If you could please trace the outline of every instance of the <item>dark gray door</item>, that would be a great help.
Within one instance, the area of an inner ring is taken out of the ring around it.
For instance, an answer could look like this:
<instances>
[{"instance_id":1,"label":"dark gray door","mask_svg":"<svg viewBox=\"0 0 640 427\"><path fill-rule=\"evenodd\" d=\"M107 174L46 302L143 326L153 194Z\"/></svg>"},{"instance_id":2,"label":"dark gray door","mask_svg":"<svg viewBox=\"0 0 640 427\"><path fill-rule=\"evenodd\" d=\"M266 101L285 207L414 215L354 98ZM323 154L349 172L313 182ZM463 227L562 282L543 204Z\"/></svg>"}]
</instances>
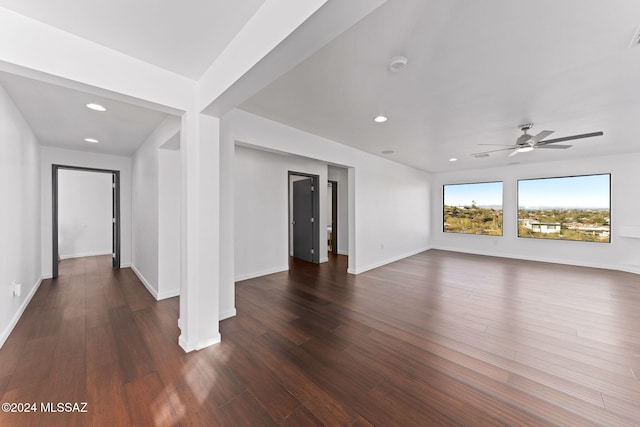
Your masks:
<instances>
[{"instance_id":1,"label":"dark gray door","mask_svg":"<svg viewBox=\"0 0 640 427\"><path fill-rule=\"evenodd\" d=\"M112 267L115 268L117 267L116 253L117 241L117 234L116 213L117 209L116 200L116 190L117 185L116 180L116 174L112 172Z\"/></svg>"},{"instance_id":2,"label":"dark gray door","mask_svg":"<svg viewBox=\"0 0 640 427\"><path fill-rule=\"evenodd\" d=\"M112 267L118 269L121 267L121 229L120 224L121 220L120 213L120 178L119 171L113 171L112 174L112 245L113 249L112 254Z\"/></svg>"},{"instance_id":3,"label":"dark gray door","mask_svg":"<svg viewBox=\"0 0 640 427\"><path fill-rule=\"evenodd\" d=\"M313 187L312 178L302 180L293 182L293 249L294 257L308 261L313 262L314 247L313 230L314 224L313 211Z\"/></svg>"}]
</instances>

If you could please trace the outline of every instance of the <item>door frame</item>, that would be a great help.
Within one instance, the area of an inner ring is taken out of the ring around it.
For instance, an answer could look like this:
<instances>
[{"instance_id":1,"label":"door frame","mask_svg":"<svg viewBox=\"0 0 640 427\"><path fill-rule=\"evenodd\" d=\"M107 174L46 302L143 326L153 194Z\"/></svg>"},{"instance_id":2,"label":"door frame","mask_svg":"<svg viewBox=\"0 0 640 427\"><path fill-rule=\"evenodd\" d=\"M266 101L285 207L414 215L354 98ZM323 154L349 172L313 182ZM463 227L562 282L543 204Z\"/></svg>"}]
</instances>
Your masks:
<instances>
[{"instance_id":1,"label":"door frame","mask_svg":"<svg viewBox=\"0 0 640 427\"><path fill-rule=\"evenodd\" d=\"M291 176L298 176L311 178L313 189L312 206L314 222L312 236L312 244L314 251L312 255L312 263L320 264L320 198L319 175L310 174L301 172L288 171L287 179L288 209L288 219L287 230L291 233L291 227L290 227L292 219L291 214L292 203L291 198ZM287 250L287 256L289 256L290 247ZM289 242L292 236L289 236Z\"/></svg>"},{"instance_id":2,"label":"door frame","mask_svg":"<svg viewBox=\"0 0 640 427\"><path fill-rule=\"evenodd\" d=\"M58 241L58 197L59 193L58 182L58 172L60 169L112 174L112 183L116 185L112 188L112 218L115 219L112 236L112 265L114 269L119 269L121 260L121 232L120 201L120 171L114 170L84 167L54 164L52 166L52 278L58 277L58 258L59 254Z\"/></svg>"},{"instance_id":3,"label":"door frame","mask_svg":"<svg viewBox=\"0 0 640 427\"><path fill-rule=\"evenodd\" d=\"M338 181L328 180L328 183L330 183L332 188L332 196L331 194L332 202L332 210L331 214L332 218L332 251L330 251L334 254L338 254L338 191Z\"/></svg>"}]
</instances>

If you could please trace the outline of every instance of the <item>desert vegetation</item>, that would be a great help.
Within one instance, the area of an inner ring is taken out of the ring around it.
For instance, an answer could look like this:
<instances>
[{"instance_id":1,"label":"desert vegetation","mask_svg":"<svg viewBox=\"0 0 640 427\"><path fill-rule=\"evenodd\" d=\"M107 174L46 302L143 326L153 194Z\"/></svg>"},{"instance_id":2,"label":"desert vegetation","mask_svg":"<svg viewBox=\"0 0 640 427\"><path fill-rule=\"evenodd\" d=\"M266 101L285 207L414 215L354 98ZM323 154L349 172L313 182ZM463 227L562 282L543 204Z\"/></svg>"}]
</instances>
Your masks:
<instances>
[{"instance_id":1,"label":"desert vegetation","mask_svg":"<svg viewBox=\"0 0 640 427\"><path fill-rule=\"evenodd\" d=\"M502 236L502 210L489 207L482 207L476 206L475 202L468 206L444 206L444 231L447 232L469 234L485 235Z\"/></svg>"}]
</instances>

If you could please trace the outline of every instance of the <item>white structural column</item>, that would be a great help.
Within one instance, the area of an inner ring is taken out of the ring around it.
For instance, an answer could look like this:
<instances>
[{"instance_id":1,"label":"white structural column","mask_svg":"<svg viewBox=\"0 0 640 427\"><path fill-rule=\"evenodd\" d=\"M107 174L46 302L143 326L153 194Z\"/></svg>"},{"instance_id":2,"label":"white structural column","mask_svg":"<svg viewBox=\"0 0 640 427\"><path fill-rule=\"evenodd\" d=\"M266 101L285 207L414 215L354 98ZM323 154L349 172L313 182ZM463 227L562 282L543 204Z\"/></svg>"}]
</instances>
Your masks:
<instances>
[{"instance_id":1,"label":"white structural column","mask_svg":"<svg viewBox=\"0 0 640 427\"><path fill-rule=\"evenodd\" d=\"M182 176L181 261L181 283L180 316L181 334L179 340L180 346L187 352L200 349L220 341L219 326L219 213L220 209L219 176L220 165L219 152L220 136L219 119L200 114L195 109L186 111L182 119L181 146Z\"/></svg>"}]
</instances>

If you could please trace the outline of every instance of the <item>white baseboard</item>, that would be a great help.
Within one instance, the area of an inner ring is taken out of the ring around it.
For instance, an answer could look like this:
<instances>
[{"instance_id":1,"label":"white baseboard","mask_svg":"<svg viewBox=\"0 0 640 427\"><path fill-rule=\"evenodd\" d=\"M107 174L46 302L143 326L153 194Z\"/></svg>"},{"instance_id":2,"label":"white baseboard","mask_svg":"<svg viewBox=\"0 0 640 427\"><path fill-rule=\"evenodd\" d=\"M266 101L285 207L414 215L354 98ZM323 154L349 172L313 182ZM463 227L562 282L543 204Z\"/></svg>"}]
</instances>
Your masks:
<instances>
[{"instance_id":1,"label":"white baseboard","mask_svg":"<svg viewBox=\"0 0 640 427\"><path fill-rule=\"evenodd\" d=\"M219 313L219 319L220 321L236 316L236 309L235 308Z\"/></svg>"},{"instance_id":2,"label":"white baseboard","mask_svg":"<svg viewBox=\"0 0 640 427\"><path fill-rule=\"evenodd\" d=\"M324 258L320 258L319 262L322 263L328 262L329 261L328 257L322 257Z\"/></svg>"},{"instance_id":3,"label":"white baseboard","mask_svg":"<svg viewBox=\"0 0 640 427\"><path fill-rule=\"evenodd\" d=\"M60 254L60 259L68 259L86 257L95 256L108 255L112 253L111 251L100 251L98 252L91 252L75 254Z\"/></svg>"},{"instance_id":4,"label":"white baseboard","mask_svg":"<svg viewBox=\"0 0 640 427\"><path fill-rule=\"evenodd\" d=\"M140 271L133 265L129 266L151 295L158 301L169 298L175 297L180 295L180 290L176 289L160 292L159 292L152 287L148 281ZM121 266L122 269L127 267Z\"/></svg>"},{"instance_id":5,"label":"white baseboard","mask_svg":"<svg viewBox=\"0 0 640 427\"><path fill-rule=\"evenodd\" d=\"M618 270L625 272L636 274L640 275L640 265L624 264L622 264L618 266Z\"/></svg>"},{"instance_id":6,"label":"white baseboard","mask_svg":"<svg viewBox=\"0 0 640 427\"><path fill-rule=\"evenodd\" d=\"M39 288L45 277L41 276L35 285L26 297L16 312L7 326L2 333L0 337L0 349L2 347L17 324L22 315L36 292Z\"/></svg>"},{"instance_id":7,"label":"white baseboard","mask_svg":"<svg viewBox=\"0 0 640 427\"><path fill-rule=\"evenodd\" d=\"M380 267L384 265L392 263L411 256L421 253L430 249L429 247L426 247L408 252L400 255L377 262L361 268L352 269L348 269L347 272L351 274L360 274L369 270Z\"/></svg>"},{"instance_id":8,"label":"white baseboard","mask_svg":"<svg viewBox=\"0 0 640 427\"><path fill-rule=\"evenodd\" d=\"M201 340L195 342L191 342L186 339L182 333L179 337L179 344L184 351L188 353L192 351L201 349L221 342L221 337L219 333L216 333L215 335L209 338Z\"/></svg>"},{"instance_id":9,"label":"white baseboard","mask_svg":"<svg viewBox=\"0 0 640 427\"><path fill-rule=\"evenodd\" d=\"M349 255L348 251L343 251L339 250L336 252L340 255L344 255L348 256Z\"/></svg>"},{"instance_id":10,"label":"white baseboard","mask_svg":"<svg viewBox=\"0 0 640 427\"><path fill-rule=\"evenodd\" d=\"M180 295L180 291L179 289L175 289L173 290L165 291L157 293L157 298L156 298L158 301L161 300L175 297Z\"/></svg>"},{"instance_id":11,"label":"white baseboard","mask_svg":"<svg viewBox=\"0 0 640 427\"><path fill-rule=\"evenodd\" d=\"M553 264L570 265L574 266L595 268L613 270L617 270L634 273L635 272L625 269L623 265L612 265L595 263L569 260L565 260L554 258L524 256L519 254L515 255L500 253L496 253L488 251L479 251L460 248L440 247L433 247L430 249L478 255L527 261L550 263Z\"/></svg>"},{"instance_id":12,"label":"white baseboard","mask_svg":"<svg viewBox=\"0 0 640 427\"><path fill-rule=\"evenodd\" d=\"M139 271L135 266L136 265L131 265L131 267L130 267L135 274L149 292L154 298L154 299L158 300L158 293L149 283L143 275Z\"/></svg>"},{"instance_id":13,"label":"white baseboard","mask_svg":"<svg viewBox=\"0 0 640 427\"><path fill-rule=\"evenodd\" d=\"M267 275L281 272L289 270L289 266L288 265L265 270L246 274L243 274L235 276L234 281L236 282L250 279Z\"/></svg>"}]
</instances>

